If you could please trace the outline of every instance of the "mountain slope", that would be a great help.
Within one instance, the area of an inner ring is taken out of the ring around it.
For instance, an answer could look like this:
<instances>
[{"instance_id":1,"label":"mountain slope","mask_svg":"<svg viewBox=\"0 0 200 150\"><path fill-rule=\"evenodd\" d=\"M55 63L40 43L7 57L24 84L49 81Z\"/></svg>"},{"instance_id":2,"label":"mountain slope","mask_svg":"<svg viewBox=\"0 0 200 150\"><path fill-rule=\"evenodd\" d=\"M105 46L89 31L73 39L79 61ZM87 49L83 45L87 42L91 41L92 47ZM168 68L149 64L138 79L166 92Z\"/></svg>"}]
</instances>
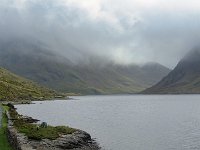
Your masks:
<instances>
[{"instance_id":1,"label":"mountain slope","mask_svg":"<svg viewBox=\"0 0 200 150\"><path fill-rule=\"evenodd\" d=\"M186 93L184 94L191 93L200 93L200 50L198 49L194 49L196 50L193 50L185 56L171 72L157 84L154 86L144 91L143 93L166 93L179 94Z\"/></svg>"},{"instance_id":2,"label":"mountain slope","mask_svg":"<svg viewBox=\"0 0 200 150\"><path fill-rule=\"evenodd\" d=\"M57 93L54 91L40 86L32 82L31 81L20 77L2 68L0 68L0 101L4 101L7 100L12 101L23 100L48 99L57 96Z\"/></svg>"},{"instance_id":3,"label":"mountain slope","mask_svg":"<svg viewBox=\"0 0 200 150\"><path fill-rule=\"evenodd\" d=\"M43 45L39 43L35 43L23 41L16 41L17 40L4 43L0 44L0 65L21 76L25 77L45 86L64 92L70 93L95 94L127 93L135 93L145 89L146 88L151 86L160 80L163 76L167 75L170 70L162 65L154 63L147 64L143 66L129 65L130 66L117 65L110 63L105 64L101 62L93 61L89 63L81 63L76 64L63 57L56 54Z\"/></svg>"}]
</instances>

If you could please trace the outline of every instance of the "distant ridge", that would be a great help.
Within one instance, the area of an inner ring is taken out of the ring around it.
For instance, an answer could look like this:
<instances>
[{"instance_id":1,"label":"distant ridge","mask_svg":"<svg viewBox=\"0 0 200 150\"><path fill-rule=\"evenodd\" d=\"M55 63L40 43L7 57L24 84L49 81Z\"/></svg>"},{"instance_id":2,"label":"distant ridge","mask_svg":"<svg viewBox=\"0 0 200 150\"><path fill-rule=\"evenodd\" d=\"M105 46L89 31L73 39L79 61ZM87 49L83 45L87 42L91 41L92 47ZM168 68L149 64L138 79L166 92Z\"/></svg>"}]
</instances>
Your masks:
<instances>
[{"instance_id":1,"label":"distant ridge","mask_svg":"<svg viewBox=\"0 0 200 150\"><path fill-rule=\"evenodd\" d=\"M9 70L19 75L34 81L40 84L53 89L63 92L69 93L92 94L105 94L132 93L136 93L145 89L151 86L159 81L162 77L167 75L170 71L169 69L157 63L150 63L143 66L131 65L118 65L111 63L104 64L103 60L101 61L96 61L95 59L89 63L82 63L74 64L66 58L54 53L41 43L24 41L25 40L12 40L14 41L5 42L0 45L0 65Z\"/></svg>"},{"instance_id":2,"label":"distant ridge","mask_svg":"<svg viewBox=\"0 0 200 150\"><path fill-rule=\"evenodd\" d=\"M182 59L180 61L176 67L165 77L159 82L155 85L143 91L142 93L151 94L199 94L200 92L200 48L196 48L191 51Z\"/></svg>"}]
</instances>

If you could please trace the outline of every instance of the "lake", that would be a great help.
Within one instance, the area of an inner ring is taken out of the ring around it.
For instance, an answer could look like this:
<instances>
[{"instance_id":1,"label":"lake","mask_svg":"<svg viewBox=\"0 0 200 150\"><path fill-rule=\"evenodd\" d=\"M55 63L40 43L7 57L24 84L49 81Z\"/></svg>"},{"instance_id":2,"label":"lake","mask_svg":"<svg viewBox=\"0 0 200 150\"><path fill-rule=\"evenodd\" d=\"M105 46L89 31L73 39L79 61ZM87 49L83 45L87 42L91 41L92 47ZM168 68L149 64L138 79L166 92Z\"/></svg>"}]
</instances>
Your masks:
<instances>
[{"instance_id":1,"label":"lake","mask_svg":"<svg viewBox=\"0 0 200 150\"><path fill-rule=\"evenodd\" d=\"M114 96L80 96L72 97L74 100L61 100L51 101L35 102L35 104L27 105L18 105L16 106L20 114L31 116L52 125L67 125L87 131L104 149L109 150L200 150L200 95L116 95Z\"/></svg>"}]
</instances>

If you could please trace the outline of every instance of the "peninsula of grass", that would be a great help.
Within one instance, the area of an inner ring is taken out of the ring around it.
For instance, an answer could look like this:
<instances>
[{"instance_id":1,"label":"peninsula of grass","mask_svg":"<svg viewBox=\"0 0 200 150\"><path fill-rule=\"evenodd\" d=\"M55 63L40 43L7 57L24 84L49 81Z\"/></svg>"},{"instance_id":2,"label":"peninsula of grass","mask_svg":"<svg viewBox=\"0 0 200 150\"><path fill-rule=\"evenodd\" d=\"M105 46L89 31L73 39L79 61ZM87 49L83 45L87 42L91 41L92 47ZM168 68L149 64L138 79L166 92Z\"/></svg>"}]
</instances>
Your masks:
<instances>
[{"instance_id":1,"label":"peninsula of grass","mask_svg":"<svg viewBox=\"0 0 200 150\"><path fill-rule=\"evenodd\" d=\"M7 107L2 107L0 104L0 108L1 106L3 110L2 114L2 118L0 130L0 150L12 150L12 148L9 143L8 140L6 133L7 128L7 124L8 120L5 112L5 109L7 109Z\"/></svg>"},{"instance_id":2,"label":"peninsula of grass","mask_svg":"<svg viewBox=\"0 0 200 150\"><path fill-rule=\"evenodd\" d=\"M54 140L58 138L62 135L65 135L74 133L74 132L78 130L76 129L65 126L57 126L55 127L51 126L43 127L39 127L39 125L34 123L30 123L25 119L24 119L22 115L19 115L15 109L11 108L9 108L9 110L10 116L13 121L13 126L19 131L17 132L24 133L29 139L38 140L47 139Z\"/></svg>"}]
</instances>

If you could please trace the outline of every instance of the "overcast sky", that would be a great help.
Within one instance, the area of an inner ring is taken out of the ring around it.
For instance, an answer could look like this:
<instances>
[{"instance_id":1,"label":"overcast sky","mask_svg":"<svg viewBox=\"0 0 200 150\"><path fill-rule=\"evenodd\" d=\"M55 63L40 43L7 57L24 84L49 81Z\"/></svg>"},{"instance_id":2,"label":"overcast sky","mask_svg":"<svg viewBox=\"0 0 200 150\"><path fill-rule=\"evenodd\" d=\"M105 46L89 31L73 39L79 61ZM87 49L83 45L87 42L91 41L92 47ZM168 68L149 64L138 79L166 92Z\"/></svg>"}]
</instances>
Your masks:
<instances>
[{"instance_id":1,"label":"overcast sky","mask_svg":"<svg viewBox=\"0 0 200 150\"><path fill-rule=\"evenodd\" d=\"M80 59L84 59L89 56L99 56L116 62L125 64L134 63L143 63L151 61L155 61L160 63L169 67L174 67L183 55L194 47L199 46L200 40L200 0L111 0L0 0L0 38L6 40L13 38L36 39L48 45L50 49L62 54L68 58L76 60Z\"/></svg>"}]
</instances>

